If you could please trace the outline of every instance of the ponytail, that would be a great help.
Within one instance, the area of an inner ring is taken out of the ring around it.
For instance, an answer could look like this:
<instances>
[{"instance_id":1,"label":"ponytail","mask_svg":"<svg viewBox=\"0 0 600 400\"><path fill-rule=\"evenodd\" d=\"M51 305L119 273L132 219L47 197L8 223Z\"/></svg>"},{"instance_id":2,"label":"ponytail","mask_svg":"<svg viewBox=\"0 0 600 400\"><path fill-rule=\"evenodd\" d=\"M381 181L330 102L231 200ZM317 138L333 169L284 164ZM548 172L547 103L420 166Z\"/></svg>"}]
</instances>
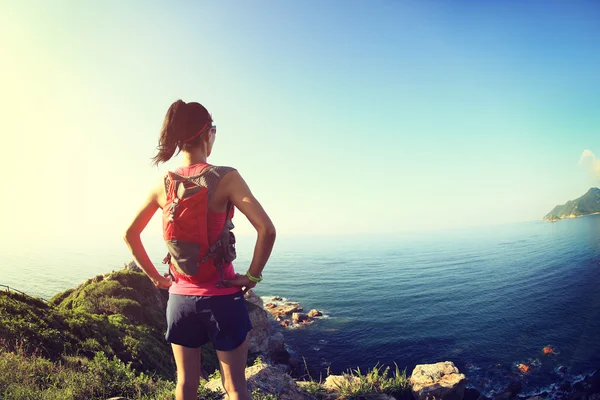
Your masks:
<instances>
[{"instance_id":1,"label":"ponytail","mask_svg":"<svg viewBox=\"0 0 600 400\"><path fill-rule=\"evenodd\" d=\"M212 118L206 109L198 103L186 103L181 100L177 100L169 108L166 114L160 134L157 148L158 152L152 159L154 165L166 162L185 147L186 148L197 145L200 141L200 137L199 131L208 124L209 129L212 122Z\"/></svg>"}]
</instances>

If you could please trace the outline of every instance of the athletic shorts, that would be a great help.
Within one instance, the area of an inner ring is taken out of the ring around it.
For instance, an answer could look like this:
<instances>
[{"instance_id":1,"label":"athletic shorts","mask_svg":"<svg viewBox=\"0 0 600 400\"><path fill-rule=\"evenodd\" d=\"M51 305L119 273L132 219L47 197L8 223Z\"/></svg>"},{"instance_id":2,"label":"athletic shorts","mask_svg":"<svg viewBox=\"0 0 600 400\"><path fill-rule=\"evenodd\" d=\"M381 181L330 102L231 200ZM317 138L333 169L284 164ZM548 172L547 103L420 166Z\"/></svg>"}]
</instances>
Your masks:
<instances>
[{"instance_id":1,"label":"athletic shorts","mask_svg":"<svg viewBox=\"0 0 600 400\"><path fill-rule=\"evenodd\" d=\"M235 349L244 342L248 332L252 329L243 293L241 291L235 294L219 296L197 296L169 294L166 313L167 319L167 331L165 337L168 342L190 348L197 348L211 341L215 349L221 351L230 351Z\"/></svg>"}]
</instances>

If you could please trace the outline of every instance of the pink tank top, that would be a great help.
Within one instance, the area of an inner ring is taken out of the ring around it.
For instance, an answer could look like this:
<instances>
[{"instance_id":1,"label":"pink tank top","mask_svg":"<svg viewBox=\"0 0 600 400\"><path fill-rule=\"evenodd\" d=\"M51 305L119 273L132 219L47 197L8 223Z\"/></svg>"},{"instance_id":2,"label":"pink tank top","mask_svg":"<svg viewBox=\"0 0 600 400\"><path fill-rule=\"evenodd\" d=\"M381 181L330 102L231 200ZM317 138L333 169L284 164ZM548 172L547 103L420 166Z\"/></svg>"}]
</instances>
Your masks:
<instances>
[{"instance_id":1,"label":"pink tank top","mask_svg":"<svg viewBox=\"0 0 600 400\"><path fill-rule=\"evenodd\" d=\"M220 274L217 268L214 268L214 272L209 280L201 283L191 283L186 281L174 279L172 284L169 289L169 293L181 295L206 296L216 296L234 294L242 289L239 287L216 287L221 280ZM207 223L209 243L212 245L218 238L224 226L226 219L226 212L218 213L209 210ZM185 176L191 176L199 174L205 167L210 165L206 163L202 163L178 168L175 173ZM229 263L223 267L224 276L226 280L233 279L235 275L233 264Z\"/></svg>"}]
</instances>

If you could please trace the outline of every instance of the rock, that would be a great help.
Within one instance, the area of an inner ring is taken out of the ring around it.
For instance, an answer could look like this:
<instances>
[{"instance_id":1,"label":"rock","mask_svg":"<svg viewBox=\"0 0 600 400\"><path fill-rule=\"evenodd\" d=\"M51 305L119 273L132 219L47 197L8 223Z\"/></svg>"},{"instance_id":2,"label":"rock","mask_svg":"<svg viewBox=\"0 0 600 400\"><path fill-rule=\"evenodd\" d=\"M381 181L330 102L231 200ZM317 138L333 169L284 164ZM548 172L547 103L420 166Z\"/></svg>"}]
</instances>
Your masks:
<instances>
[{"instance_id":1,"label":"rock","mask_svg":"<svg viewBox=\"0 0 600 400\"><path fill-rule=\"evenodd\" d=\"M323 315L322 312L319 311L315 309L313 309L309 311L307 315L312 318Z\"/></svg>"},{"instance_id":2,"label":"rock","mask_svg":"<svg viewBox=\"0 0 600 400\"><path fill-rule=\"evenodd\" d=\"M263 301L259 296L255 294L253 290L248 290L250 291L246 292L245 297L246 302L251 304L257 307L262 309L264 307L263 302Z\"/></svg>"},{"instance_id":3,"label":"rock","mask_svg":"<svg viewBox=\"0 0 600 400\"><path fill-rule=\"evenodd\" d=\"M249 353L255 355L259 355L276 363L288 364L290 356L285 347L283 335L279 332L273 332L267 313L264 309L262 299L249 289L245 296L246 303L253 328L248 335L248 343Z\"/></svg>"},{"instance_id":4,"label":"rock","mask_svg":"<svg viewBox=\"0 0 600 400\"><path fill-rule=\"evenodd\" d=\"M473 388L466 388L465 391L464 395L463 400L477 400L480 398L481 394L479 391Z\"/></svg>"},{"instance_id":5,"label":"rock","mask_svg":"<svg viewBox=\"0 0 600 400\"><path fill-rule=\"evenodd\" d=\"M124 269L126 270L143 273L143 270L139 267L137 265L135 261L131 260L129 263L125 263L124 265Z\"/></svg>"},{"instance_id":6,"label":"rock","mask_svg":"<svg viewBox=\"0 0 600 400\"><path fill-rule=\"evenodd\" d=\"M283 297L277 296L274 297L270 300L275 301L280 301L284 300L281 298Z\"/></svg>"},{"instance_id":7,"label":"rock","mask_svg":"<svg viewBox=\"0 0 600 400\"><path fill-rule=\"evenodd\" d=\"M587 394L583 392L575 392L568 396L568 399L571 400L589 400Z\"/></svg>"},{"instance_id":8,"label":"rock","mask_svg":"<svg viewBox=\"0 0 600 400\"><path fill-rule=\"evenodd\" d=\"M505 390L506 392L510 392L512 396L512 397L516 397L517 394L522 390L522 386L521 382L517 381L512 381Z\"/></svg>"},{"instance_id":9,"label":"rock","mask_svg":"<svg viewBox=\"0 0 600 400\"><path fill-rule=\"evenodd\" d=\"M589 385L588 393L599 393L600 391L600 370L598 370L593 374L585 378L586 383Z\"/></svg>"},{"instance_id":10,"label":"rock","mask_svg":"<svg viewBox=\"0 0 600 400\"><path fill-rule=\"evenodd\" d=\"M272 303L268 303L265 307L274 317L281 317L293 314L295 312L300 312L304 309L297 303L287 302L281 305L277 305Z\"/></svg>"},{"instance_id":11,"label":"rock","mask_svg":"<svg viewBox=\"0 0 600 400\"><path fill-rule=\"evenodd\" d=\"M311 396L304 392L296 383L291 376L285 373L281 368L266 364L261 364L246 368L245 373L247 381L249 392L259 389L262 394L276 396L280 400L310 400ZM205 388L215 391L220 390L224 392L221 379L217 378L212 380L206 384Z\"/></svg>"},{"instance_id":12,"label":"rock","mask_svg":"<svg viewBox=\"0 0 600 400\"><path fill-rule=\"evenodd\" d=\"M272 334L270 338L269 347L269 352L278 352L285 351L285 346L284 337L282 333L281 332L277 332L273 334Z\"/></svg>"},{"instance_id":13,"label":"rock","mask_svg":"<svg viewBox=\"0 0 600 400\"><path fill-rule=\"evenodd\" d=\"M494 396L493 400L509 400L513 398L512 394L509 392L504 392Z\"/></svg>"},{"instance_id":14,"label":"rock","mask_svg":"<svg viewBox=\"0 0 600 400\"><path fill-rule=\"evenodd\" d=\"M574 392L583 392L585 391L585 387L583 383L581 382L577 382L572 385Z\"/></svg>"},{"instance_id":15,"label":"rock","mask_svg":"<svg viewBox=\"0 0 600 400\"><path fill-rule=\"evenodd\" d=\"M272 335L269 344L269 349L268 351L270 359L275 363L280 364L289 364L290 360L290 355L285 347L284 337L281 332L277 332Z\"/></svg>"},{"instance_id":16,"label":"rock","mask_svg":"<svg viewBox=\"0 0 600 400\"><path fill-rule=\"evenodd\" d=\"M522 363L518 365L518 368L521 373L525 374L531 371L531 366Z\"/></svg>"},{"instance_id":17,"label":"rock","mask_svg":"<svg viewBox=\"0 0 600 400\"><path fill-rule=\"evenodd\" d=\"M290 324L290 320L285 320L281 321L281 326L284 327L289 327L291 323Z\"/></svg>"},{"instance_id":18,"label":"rock","mask_svg":"<svg viewBox=\"0 0 600 400\"><path fill-rule=\"evenodd\" d=\"M563 382L558 388L558 390L565 392L566 392L570 391L571 387L571 383L567 381L568 382Z\"/></svg>"},{"instance_id":19,"label":"rock","mask_svg":"<svg viewBox=\"0 0 600 400\"><path fill-rule=\"evenodd\" d=\"M260 353L267 353L269 348L269 344L271 333L271 328L266 311L262 307L262 301L251 289L246 293L245 297L249 315L253 327L248 336L249 353L253 354Z\"/></svg>"},{"instance_id":20,"label":"rock","mask_svg":"<svg viewBox=\"0 0 600 400\"><path fill-rule=\"evenodd\" d=\"M554 348L551 346L545 346L542 350L543 354L547 355L552 354L556 353L555 352Z\"/></svg>"},{"instance_id":21,"label":"rock","mask_svg":"<svg viewBox=\"0 0 600 400\"><path fill-rule=\"evenodd\" d=\"M304 313L297 313L297 312L292 314L292 321L295 323L299 323L308 321L309 319L308 315Z\"/></svg>"},{"instance_id":22,"label":"rock","mask_svg":"<svg viewBox=\"0 0 600 400\"><path fill-rule=\"evenodd\" d=\"M427 364L417 365L413 371L410 380L414 397L418 400L434 399L438 400L459 400L463 399L465 390L465 382L466 378L464 374L459 373L459 371L452 362L448 361L434 364Z\"/></svg>"},{"instance_id":23,"label":"rock","mask_svg":"<svg viewBox=\"0 0 600 400\"><path fill-rule=\"evenodd\" d=\"M527 399L528 400L544 400L544 398L540 396L536 396L532 397Z\"/></svg>"}]
</instances>

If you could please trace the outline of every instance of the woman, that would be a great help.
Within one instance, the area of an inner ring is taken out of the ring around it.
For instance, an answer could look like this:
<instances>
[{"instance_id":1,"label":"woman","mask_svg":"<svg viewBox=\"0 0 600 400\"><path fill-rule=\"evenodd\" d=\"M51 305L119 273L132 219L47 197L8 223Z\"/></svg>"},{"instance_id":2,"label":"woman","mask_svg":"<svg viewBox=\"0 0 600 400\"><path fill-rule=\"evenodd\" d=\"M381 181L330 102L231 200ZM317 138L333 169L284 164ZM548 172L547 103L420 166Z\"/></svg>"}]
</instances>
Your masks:
<instances>
[{"instance_id":1,"label":"woman","mask_svg":"<svg viewBox=\"0 0 600 400\"><path fill-rule=\"evenodd\" d=\"M172 204L166 205L174 190L166 194L170 187L169 178L162 180L152 189L126 232L125 239L137 263L158 288L169 288L169 299L167 307L167 331L166 338L171 344L177 367L176 399L196 399L201 371L200 346L211 340L218 356L223 384L230 400L250 399L245 378L248 347L246 335L252 329L242 293L256 285L261 279L263 269L270 255L275 239L275 228L269 217L251 192L247 184L235 169L227 167L213 167L206 163L215 142L216 128L208 111L200 103L188 103L178 100L169 107L159 138L158 154L153 158L154 164L165 162L172 158L176 151L183 153L182 166L172 176L187 177L200 175L204 170L218 168L218 181L210 190L208 197L206 223L208 241L211 245L217 241L230 218L229 208L231 203L246 216L257 231L257 237L253 257L246 275L236 274L231 263L221 263L223 268L201 268L204 274L200 283L190 279L179 269L170 248L170 277L162 277L149 258L140 238L141 233L158 209L172 209ZM217 261L203 259L211 265Z\"/></svg>"}]
</instances>

